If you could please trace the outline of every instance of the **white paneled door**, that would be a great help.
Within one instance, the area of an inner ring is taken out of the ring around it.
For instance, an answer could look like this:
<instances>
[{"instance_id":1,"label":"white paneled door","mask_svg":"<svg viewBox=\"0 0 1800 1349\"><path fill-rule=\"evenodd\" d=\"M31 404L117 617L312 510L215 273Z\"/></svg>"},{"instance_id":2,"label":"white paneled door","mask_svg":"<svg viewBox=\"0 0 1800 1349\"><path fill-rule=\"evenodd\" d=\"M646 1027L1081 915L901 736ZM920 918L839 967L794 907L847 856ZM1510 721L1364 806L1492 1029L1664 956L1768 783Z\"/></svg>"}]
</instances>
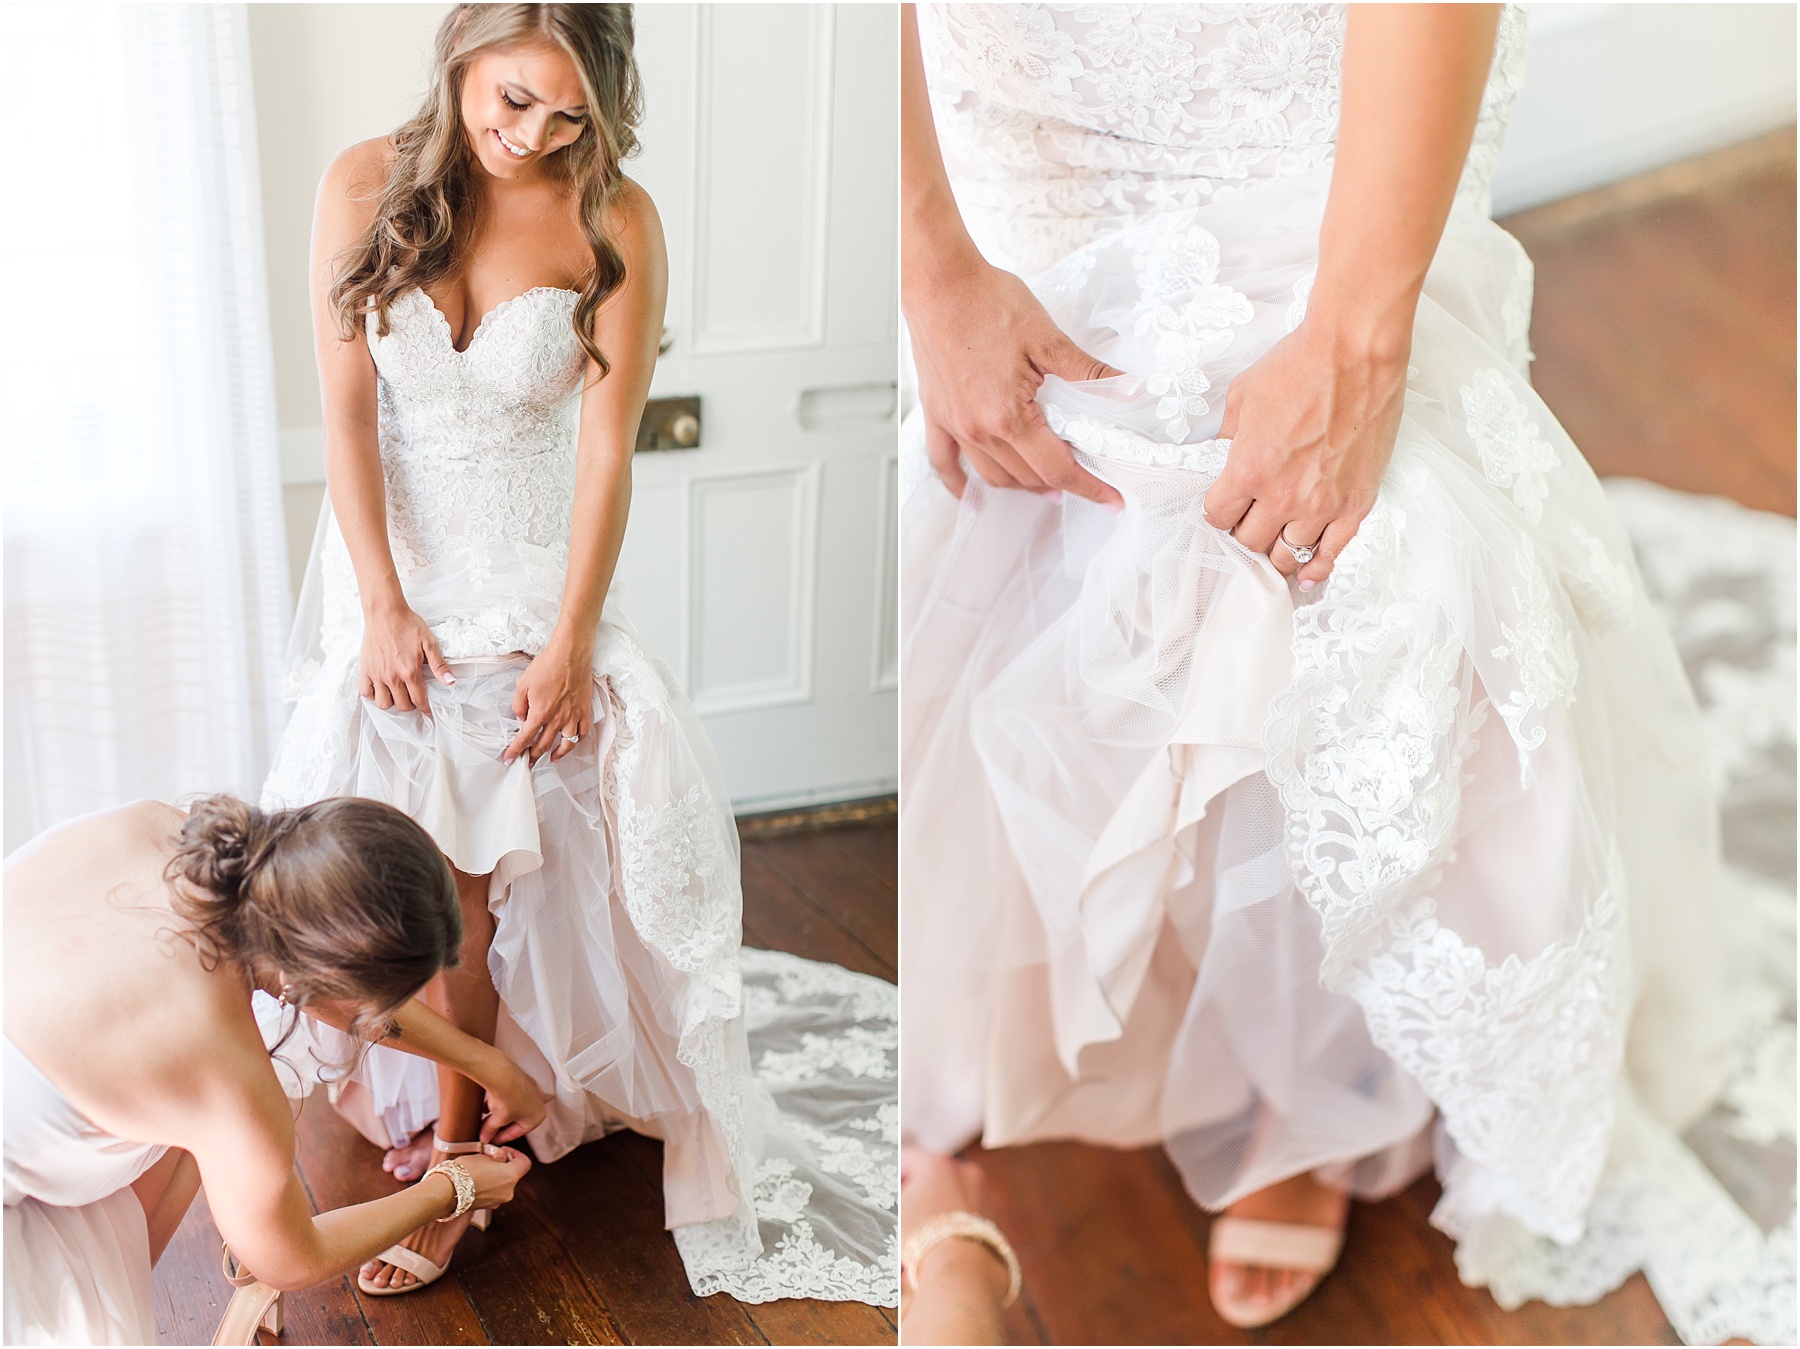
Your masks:
<instances>
[{"instance_id":1,"label":"white paneled door","mask_svg":"<svg viewBox=\"0 0 1800 1349\"><path fill-rule=\"evenodd\" d=\"M618 589L627 613L683 680L718 749L735 806L741 811L886 793L896 786L897 8L884 4L661 4L636 7L637 47L647 97L642 156L628 168L657 201L670 247L669 347L659 364L651 398L699 396L701 435L698 448L640 453Z\"/></svg>"}]
</instances>

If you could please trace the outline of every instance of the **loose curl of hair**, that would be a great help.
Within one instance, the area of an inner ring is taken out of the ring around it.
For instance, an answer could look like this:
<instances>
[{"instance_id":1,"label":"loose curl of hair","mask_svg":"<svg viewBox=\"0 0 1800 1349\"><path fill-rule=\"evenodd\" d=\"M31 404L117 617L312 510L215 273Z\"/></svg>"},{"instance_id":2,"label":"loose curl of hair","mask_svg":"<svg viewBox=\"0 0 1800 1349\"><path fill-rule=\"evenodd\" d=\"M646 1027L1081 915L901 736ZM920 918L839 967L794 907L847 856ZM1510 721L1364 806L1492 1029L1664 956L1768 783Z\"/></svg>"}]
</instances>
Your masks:
<instances>
[{"instance_id":1,"label":"loose curl of hair","mask_svg":"<svg viewBox=\"0 0 1800 1349\"><path fill-rule=\"evenodd\" d=\"M440 970L455 965L464 932L454 876L429 834L403 813L377 801L351 797L330 798L298 809L265 812L229 794L195 801L180 829L163 876L175 885L174 908L189 923L203 962L213 968L222 959L234 959L259 972L280 971L289 1003L300 1007L315 997L356 1007L349 1030L362 1039L379 1038L388 1032L394 1012Z\"/></svg>"},{"instance_id":2,"label":"loose curl of hair","mask_svg":"<svg viewBox=\"0 0 1800 1349\"><path fill-rule=\"evenodd\" d=\"M397 152L369 227L345 254L328 296L340 337L348 341L366 314L376 313L379 335L389 334L388 309L400 294L451 275L472 222L474 157L461 117L461 96L466 69L484 51L549 43L570 56L584 88L588 111L579 138L546 157L545 165L578 195L580 226L594 257L592 273L577 299L572 322L577 338L604 378L611 366L591 333L599 307L625 283L625 261L608 233L609 215L622 189L621 163L639 150L636 129L642 117L642 92L633 50L633 18L628 4L459 4L446 16L437 34L431 83L419 112L393 134Z\"/></svg>"}]
</instances>

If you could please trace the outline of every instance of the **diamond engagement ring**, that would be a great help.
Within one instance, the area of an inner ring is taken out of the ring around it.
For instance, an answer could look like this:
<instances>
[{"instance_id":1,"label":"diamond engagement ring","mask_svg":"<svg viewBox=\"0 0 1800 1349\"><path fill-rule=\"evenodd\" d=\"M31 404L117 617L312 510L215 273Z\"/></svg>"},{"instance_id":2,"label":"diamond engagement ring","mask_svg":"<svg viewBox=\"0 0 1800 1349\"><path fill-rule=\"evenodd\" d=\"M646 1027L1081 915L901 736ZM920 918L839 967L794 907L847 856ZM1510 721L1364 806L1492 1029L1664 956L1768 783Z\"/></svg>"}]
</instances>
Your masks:
<instances>
[{"instance_id":1,"label":"diamond engagement ring","mask_svg":"<svg viewBox=\"0 0 1800 1349\"><path fill-rule=\"evenodd\" d=\"M1278 536L1278 540L1281 544L1296 560L1301 565L1305 565L1313 559L1316 553L1316 545L1295 545L1287 540L1284 533Z\"/></svg>"},{"instance_id":2,"label":"diamond engagement ring","mask_svg":"<svg viewBox=\"0 0 1800 1349\"><path fill-rule=\"evenodd\" d=\"M577 743L580 739L580 735L564 733L561 736L562 741L569 743Z\"/></svg>"}]
</instances>

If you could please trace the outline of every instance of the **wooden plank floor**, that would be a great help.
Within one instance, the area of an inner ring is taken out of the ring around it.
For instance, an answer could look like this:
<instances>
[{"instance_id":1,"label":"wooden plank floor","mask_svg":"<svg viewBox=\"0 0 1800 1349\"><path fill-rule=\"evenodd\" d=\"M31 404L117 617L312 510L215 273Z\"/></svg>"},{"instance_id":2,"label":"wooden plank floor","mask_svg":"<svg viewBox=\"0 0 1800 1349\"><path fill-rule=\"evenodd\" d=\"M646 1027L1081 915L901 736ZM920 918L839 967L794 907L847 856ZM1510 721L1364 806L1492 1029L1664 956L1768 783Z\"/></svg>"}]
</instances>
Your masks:
<instances>
[{"instance_id":1,"label":"wooden plank floor","mask_svg":"<svg viewBox=\"0 0 1800 1349\"><path fill-rule=\"evenodd\" d=\"M1794 516L1796 491L1795 420L1795 140L1792 128L1622 184L1501 221L1524 244L1536 267L1537 295L1532 318L1533 384L1599 474L1644 477L1683 490L1728 496L1754 508Z\"/></svg>"},{"instance_id":2,"label":"wooden plank floor","mask_svg":"<svg viewBox=\"0 0 1800 1349\"><path fill-rule=\"evenodd\" d=\"M623 1132L581 1148L554 1164L535 1168L487 1233L468 1232L448 1276L422 1293L368 1299L348 1276L288 1298L288 1322L278 1343L324 1345L415 1344L894 1344L894 1315L862 1304L791 1300L749 1307L723 1295L700 1299L692 1296L674 1243L662 1226L661 1144ZM836 963L892 981L896 964L896 824L891 819L770 835L747 829L744 850L745 942ZM218 1237L201 1197L155 1271L158 1341L163 1344L208 1344L231 1291L218 1269ZM380 1168L380 1154L331 1111L322 1093L307 1102L300 1115L298 1171L316 1210L360 1202L400 1188Z\"/></svg>"},{"instance_id":3,"label":"wooden plank floor","mask_svg":"<svg viewBox=\"0 0 1800 1349\"><path fill-rule=\"evenodd\" d=\"M1795 509L1795 178L1792 128L1777 136L1506 221L1537 264L1534 385L1600 473L1637 476L1791 515ZM1457 1278L1450 1241L1427 1222L1438 1188L1428 1177L1386 1203L1354 1205L1342 1263L1302 1308L1264 1331L1244 1334L1218 1320L1205 1292L1207 1215L1192 1203L1160 1148L1126 1151L1055 1143L964 1154L983 1168L989 1210L1018 1248L1027 1292L1008 1316L1008 1337L1019 1344L1649 1344L1678 1342L1641 1275L1590 1308L1552 1308L1535 1302L1509 1314Z\"/></svg>"}]
</instances>

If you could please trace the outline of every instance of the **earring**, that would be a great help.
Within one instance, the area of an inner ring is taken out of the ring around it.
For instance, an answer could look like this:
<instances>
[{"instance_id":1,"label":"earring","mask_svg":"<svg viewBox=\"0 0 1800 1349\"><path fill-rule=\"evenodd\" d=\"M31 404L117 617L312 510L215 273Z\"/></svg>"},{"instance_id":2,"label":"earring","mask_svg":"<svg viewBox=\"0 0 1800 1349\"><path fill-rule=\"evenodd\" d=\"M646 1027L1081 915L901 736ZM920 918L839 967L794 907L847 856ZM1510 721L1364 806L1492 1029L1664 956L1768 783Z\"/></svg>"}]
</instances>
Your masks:
<instances>
[{"instance_id":1,"label":"earring","mask_svg":"<svg viewBox=\"0 0 1800 1349\"><path fill-rule=\"evenodd\" d=\"M297 1006L292 997L293 989L291 984L283 983L278 998L278 1005L284 1009L290 1006Z\"/></svg>"}]
</instances>

